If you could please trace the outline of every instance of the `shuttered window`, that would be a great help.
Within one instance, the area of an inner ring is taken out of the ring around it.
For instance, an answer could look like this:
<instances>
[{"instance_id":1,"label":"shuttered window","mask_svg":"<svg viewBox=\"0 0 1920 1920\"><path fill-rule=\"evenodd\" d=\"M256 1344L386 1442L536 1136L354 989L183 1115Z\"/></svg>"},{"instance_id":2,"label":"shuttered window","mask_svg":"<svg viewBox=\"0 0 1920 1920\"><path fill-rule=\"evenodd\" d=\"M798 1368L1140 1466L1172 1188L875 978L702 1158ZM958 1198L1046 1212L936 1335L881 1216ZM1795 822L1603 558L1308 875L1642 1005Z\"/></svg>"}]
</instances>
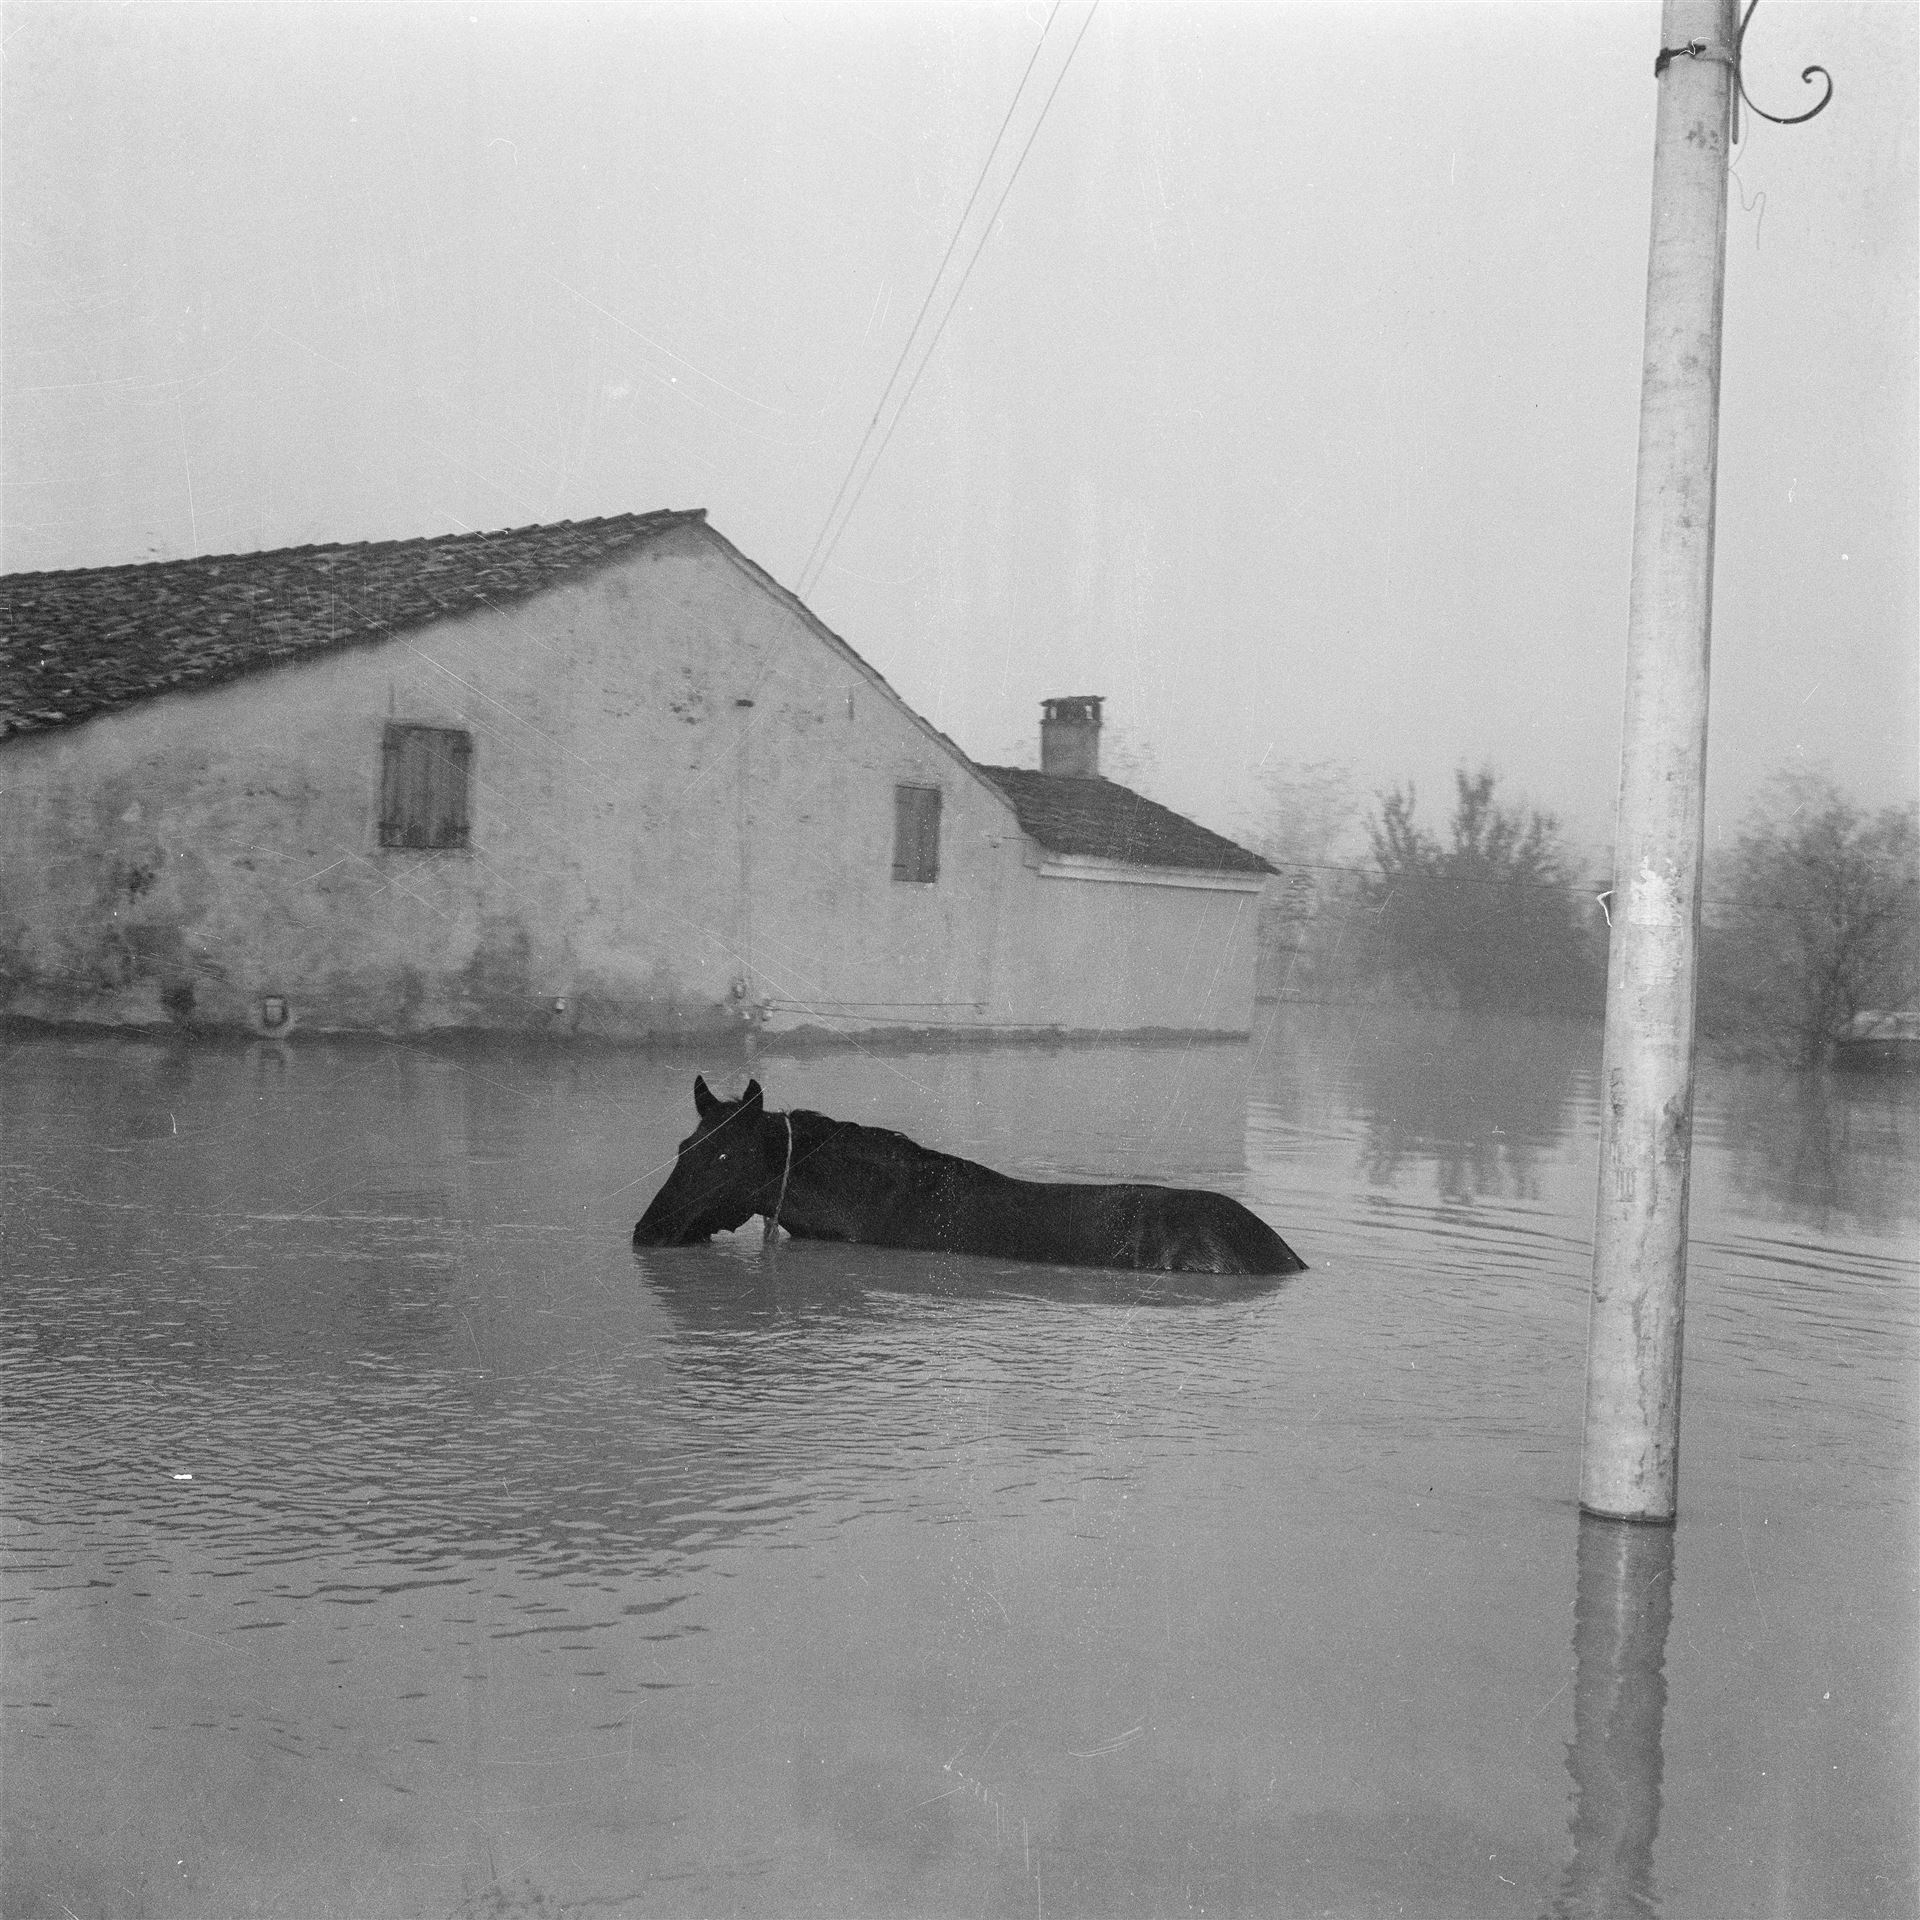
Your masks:
<instances>
[{"instance_id":1,"label":"shuttered window","mask_svg":"<svg viewBox=\"0 0 1920 1920\"><path fill-rule=\"evenodd\" d=\"M383 847L429 849L464 848L469 842L469 788L472 753L471 735L463 730L390 722L384 729L379 840Z\"/></svg>"},{"instance_id":2,"label":"shuttered window","mask_svg":"<svg viewBox=\"0 0 1920 1920\"><path fill-rule=\"evenodd\" d=\"M931 883L938 879L938 868L941 791L935 788L902 785L895 788L895 838L893 877L896 881Z\"/></svg>"}]
</instances>

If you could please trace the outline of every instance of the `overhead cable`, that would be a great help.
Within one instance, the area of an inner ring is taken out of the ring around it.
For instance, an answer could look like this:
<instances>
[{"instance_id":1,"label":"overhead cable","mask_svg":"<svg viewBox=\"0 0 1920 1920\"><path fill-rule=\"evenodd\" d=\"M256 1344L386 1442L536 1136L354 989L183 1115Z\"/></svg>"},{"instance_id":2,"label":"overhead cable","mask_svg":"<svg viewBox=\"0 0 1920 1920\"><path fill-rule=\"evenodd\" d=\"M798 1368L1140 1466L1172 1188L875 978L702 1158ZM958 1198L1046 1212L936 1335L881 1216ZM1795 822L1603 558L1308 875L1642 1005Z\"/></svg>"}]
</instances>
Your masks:
<instances>
[{"instance_id":1,"label":"overhead cable","mask_svg":"<svg viewBox=\"0 0 1920 1920\"><path fill-rule=\"evenodd\" d=\"M798 588L804 593L814 563L902 371L938 287L1001 146L1058 10L1060 0L1055 1L986 157L976 182L905 340L866 431L798 577Z\"/></svg>"},{"instance_id":2,"label":"overhead cable","mask_svg":"<svg viewBox=\"0 0 1920 1920\"><path fill-rule=\"evenodd\" d=\"M1056 1L974 188L870 424L799 577L796 590L803 599L818 582L920 381L1053 103L1100 3L1094 0L1064 60L954 290L860 482L835 526L836 517L886 410L887 399L911 353L914 340L981 191L1058 10Z\"/></svg>"}]
</instances>

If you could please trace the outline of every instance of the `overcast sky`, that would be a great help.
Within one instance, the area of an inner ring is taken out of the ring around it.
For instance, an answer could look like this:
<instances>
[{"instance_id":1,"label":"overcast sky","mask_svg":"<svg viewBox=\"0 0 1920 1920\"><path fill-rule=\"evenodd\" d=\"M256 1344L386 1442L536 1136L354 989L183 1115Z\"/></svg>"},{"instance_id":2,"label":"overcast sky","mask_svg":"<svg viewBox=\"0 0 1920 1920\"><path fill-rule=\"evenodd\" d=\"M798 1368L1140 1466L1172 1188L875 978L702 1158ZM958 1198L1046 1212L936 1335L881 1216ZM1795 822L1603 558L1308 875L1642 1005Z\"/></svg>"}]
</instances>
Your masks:
<instances>
[{"instance_id":1,"label":"overcast sky","mask_svg":"<svg viewBox=\"0 0 1920 1920\"><path fill-rule=\"evenodd\" d=\"M1489 761L1588 842L1608 838L1616 777L1659 15L1651 4L1171 5L1059 5L8 6L4 14L4 568L19 571L699 506L973 755L1032 760L1043 696L1096 691L1155 794L1229 830L1244 822L1257 766L1344 760L1365 789L1412 777L1438 817L1455 763ZM1748 39L1748 90L1776 114L1810 105L1803 65L1832 70L1835 104L1803 128L1746 120L1730 224L1711 757L1716 828L1780 765L1820 763L1874 805L1912 796L1916 779L1916 18L1905 0L1845 6L1766 0ZM878 464L853 465L931 286L925 343L984 233L986 241ZM808 566L851 469L859 499L815 581Z\"/></svg>"}]
</instances>

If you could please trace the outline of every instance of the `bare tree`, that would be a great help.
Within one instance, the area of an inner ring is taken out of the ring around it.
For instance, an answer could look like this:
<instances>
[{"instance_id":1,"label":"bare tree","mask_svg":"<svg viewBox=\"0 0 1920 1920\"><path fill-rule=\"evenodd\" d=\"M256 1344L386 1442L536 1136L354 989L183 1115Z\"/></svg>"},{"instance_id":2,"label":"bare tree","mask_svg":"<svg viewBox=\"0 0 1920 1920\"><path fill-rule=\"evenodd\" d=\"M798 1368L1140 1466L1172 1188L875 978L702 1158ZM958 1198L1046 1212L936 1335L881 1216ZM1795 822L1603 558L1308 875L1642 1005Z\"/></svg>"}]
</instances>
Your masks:
<instances>
[{"instance_id":1,"label":"bare tree","mask_svg":"<svg viewBox=\"0 0 1920 1920\"><path fill-rule=\"evenodd\" d=\"M1354 831L1360 812L1360 799L1353 773L1344 763L1322 760L1261 768L1255 776L1261 795L1247 819L1247 843L1280 868L1325 869L1353 852Z\"/></svg>"},{"instance_id":2,"label":"bare tree","mask_svg":"<svg viewBox=\"0 0 1920 1920\"><path fill-rule=\"evenodd\" d=\"M1860 1012L1911 1008L1920 1003L1920 808L1895 806L1869 814L1822 774L1795 772L1778 776L1750 815L1721 876L1717 876L1707 932L1703 1011L1710 1033L1746 1047L1783 1054L1803 1066L1820 1062Z\"/></svg>"},{"instance_id":3,"label":"bare tree","mask_svg":"<svg viewBox=\"0 0 1920 1920\"><path fill-rule=\"evenodd\" d=\"M1359 895L1347 866L1354 854L1360 803L1354 775L1345 764L1327 760L1262 767L1254 775L1261 797L1246 817L1242 838L1278 869L1259 913L1260 990L1264 998L1337 998L1351 968L1342 966L1346 934Z\"/></svg>"}]
</instances>

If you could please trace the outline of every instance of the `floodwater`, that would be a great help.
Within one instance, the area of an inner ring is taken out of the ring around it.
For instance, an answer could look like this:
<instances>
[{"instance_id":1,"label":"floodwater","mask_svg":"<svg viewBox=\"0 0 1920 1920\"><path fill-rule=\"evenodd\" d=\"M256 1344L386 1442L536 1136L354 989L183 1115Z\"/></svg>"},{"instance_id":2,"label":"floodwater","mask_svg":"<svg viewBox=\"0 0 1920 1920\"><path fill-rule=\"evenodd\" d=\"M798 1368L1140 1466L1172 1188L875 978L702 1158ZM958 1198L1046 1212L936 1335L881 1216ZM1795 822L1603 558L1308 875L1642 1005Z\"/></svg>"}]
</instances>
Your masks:
<instances>
[{"instance_id":1,"label":"floodwater","mask_svg":"<svg viewBox=\"0 0 1920 1920\"><path fill-rule=\"evenodd\" d=\"M690 1119L694 1067L731 1092L742 1062L635 1054L30 1039L5 1059L3 1910L13 1920L111 1916L1168 1916L1910 1916L1916 1911L1920 1102L1911 1083L1708 1070L1697 1128L1679 1526L1668 1531L1581 1521L1577 1495L1598 1034L1586 1027L1288 1006L1250 1046L762 1056L768 1100L868 1120L1029 1175L1154 1177L1235 1191L1284 1232L1313 1270L1258 1292L738 1237L636 1259L627 1236Z\"/></svg>"}]
</instances>

